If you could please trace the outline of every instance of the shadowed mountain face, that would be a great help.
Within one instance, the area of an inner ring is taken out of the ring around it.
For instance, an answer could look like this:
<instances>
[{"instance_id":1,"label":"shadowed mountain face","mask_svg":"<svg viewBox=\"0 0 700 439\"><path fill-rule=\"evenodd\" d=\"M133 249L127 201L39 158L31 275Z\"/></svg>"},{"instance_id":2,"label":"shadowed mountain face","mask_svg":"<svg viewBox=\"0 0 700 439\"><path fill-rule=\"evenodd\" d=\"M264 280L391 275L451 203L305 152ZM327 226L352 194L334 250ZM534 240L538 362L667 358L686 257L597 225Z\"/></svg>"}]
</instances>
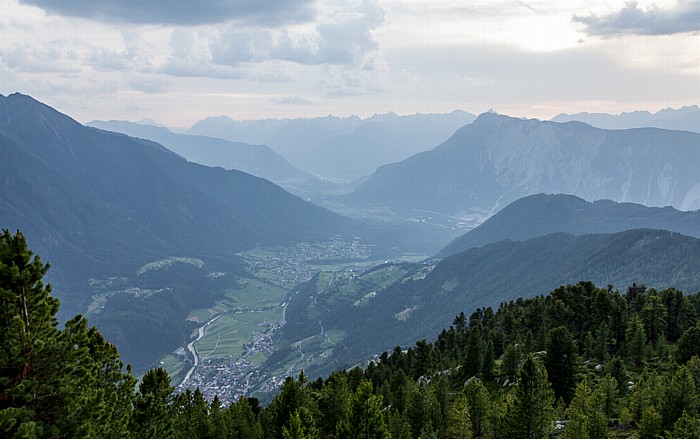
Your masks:
<instances>
[{"instance_id":1,"label":"shadowed mountain face","mask_svg":"<svg viewBox=\"0 0 700 439\"><path fill-rule=\"evenodd\" d=\"M466 233L452 242L439 253L437 257L444 257L477 247L507 239L520 241L553 233L570 233L576 235L599 233L610 233L639 228L648 228L672 231L695 237L700 238L700 211L689 212L679 211L671 207L654 208L632 203L618 203L608 200L602 200L592 203L571 195L553 195L537 194L520 199L508 205L476 228Z\"/></svg>"},{"instance_id":2,"label":"shadowed mountain face","mask_svg":"<svg viewBox=\"0 0 700 439\"><path fill-rule=\"evenodd\" d=\"M28 96L15 94L0 98L0 170L3 189L0 193L0 207L2 227L22 230L28 238L32 248L45 259L56 263L51 271L51 281L73 286L61 298L65 305L62 309L66 314L81 311L85 299L79 290L92 277L131 274L145 263L171 256L232 257L235 252L261 244L283 244L327 238L333 234L342 234L350 229L350 221L292 195L270 182L242 172L207 167L191 163L155 143L86 127Z\"/></svg>"},{"instance_id":3,"label":"shadowed mountain face","mask_svg":"<svg viewBox=\"0 0 700 439\"><path fill-rule=\"evenodd\" d=\"M187 133L221 138L233 141L268 145L300 169L333 181L346 182L369 175L380 166L398 161L430 148L446 139L460 127L473 121L476 116L459 111L446 114L419 114L408 116L400 116L393 113L377 115L364 119L355 116L346 118L328 117L308 119L273 119L254 121L237 121L224 116L205 119L195 124Z\"/></svg>"},{"instance_id":4,"label":"shadowed mountain face","mask_svg":"<svg viewBox=\"0 0 700 439\"><path fill-rule=\"evenodd\" d=\"M108 131L118 132L129 136L151 140L164 146L192 162L214 167L219 166L229 170L234 169L267 179L288 189L307 181L319 179L292 166L281 156L265 145L251 145L243 143L238 143L210 137L173 133L166 128L123 121L92 121L86 125Z\"/></svg>"},{"instance_id":5,"label":"shadowed mountain face","mask_svg":"<svg viewBox=\"0 0 700 439\"><path fill-rule=\"evenodd\" d=\"M520 242L504 241L465 251L442 260L424 278L408 277L377 293L366 306L356 307L349 303L330 310L326 315L313 317L322 320L327 331L332 321L346 334L338 361L342 366L398 345L410 345L448 326L461 310L468 314L478 307L497 306L500 302L543 294L559 286L589 280L599 285L611 285L622 290L634 282L656 288L674 287L684 291L698 291L700 287L700 240L676 233L646 229L638 229L614 234L585 235L553 234ZM300 293L294 300L306 300Z\"/></svg>"},{"instance_id":6,"label":"shadowed mountain face","mask_svg":"<svg viewBox=\"0 0 700 439\"><path fill-rule=\"evenodd\" d=\"M663 129L687 131L700 133L700 108L697 106L688 106L677 109L665 109L653 114L646 111L638 111L614 115L602 113L594 113L560 114L551 120L555 122L560 122L579 121L599 128L608 129L628 129L646 127L662 128Z\"/></svg>"},{"instance_id":7,"label":"shadowed mountain face","mask_svg":"<svg viewBox=\"0 0 700 439\"><path fill-rule=\"evenodd\" d=\"M536 193L568 193L588 200L607 199L640 203L651 206L673 206L684 211L700 208L700 134L649 128L620 131L601 130L575 121L563 124L533 120L523 120L487 113L481 115L475 122L460 129L447 141L432 150L421 153L401 162L381 167L352 194L345 197L344 202L364 206L385 206L397 212L433 211L439 214L460 215L471 212L493 213L514 200Z\"/></svg>"}]
</instances>

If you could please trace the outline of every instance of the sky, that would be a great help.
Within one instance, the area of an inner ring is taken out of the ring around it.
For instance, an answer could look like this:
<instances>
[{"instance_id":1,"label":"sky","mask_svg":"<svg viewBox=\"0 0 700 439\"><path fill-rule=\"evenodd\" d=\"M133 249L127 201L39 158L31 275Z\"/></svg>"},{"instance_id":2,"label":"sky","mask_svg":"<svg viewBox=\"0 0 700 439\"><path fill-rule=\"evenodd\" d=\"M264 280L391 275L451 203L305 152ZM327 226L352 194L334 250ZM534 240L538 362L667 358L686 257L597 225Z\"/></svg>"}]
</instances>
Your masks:
<instances>
[{"instance_id":1,"label":"sky","mask_svg":"<svg viewBox=\"0 0 700 439\"><path fill-rule=\"evenodd\" d=\"M139 120L146 117L168 126L188 127L205 117L223 115L238 119L360 115L364 117L393 111L399 114L444 113L459 109L477 114L490 110L518 117L550 118L560 113L649 111L700 104L700 0L617 1L613 0L203 0L0 0L0 94L26 93L83 122L98 119Z\"/></svg>"}]
</instances>

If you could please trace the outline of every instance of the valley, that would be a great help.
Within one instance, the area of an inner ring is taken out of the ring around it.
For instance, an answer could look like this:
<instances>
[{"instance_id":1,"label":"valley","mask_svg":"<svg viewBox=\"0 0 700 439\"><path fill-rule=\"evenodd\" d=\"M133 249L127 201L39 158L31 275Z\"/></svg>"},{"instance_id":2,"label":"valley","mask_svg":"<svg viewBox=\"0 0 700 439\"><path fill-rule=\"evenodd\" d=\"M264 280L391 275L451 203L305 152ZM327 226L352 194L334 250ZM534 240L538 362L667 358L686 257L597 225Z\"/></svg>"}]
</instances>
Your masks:
<instances>
[{"instance_id":1,"label":"valley","mask_svg":"<svg viewBox=\"0 0 700 439\"><path fill-rule=\"evenodd\" d=\"M320 319L316 325L315 333L297 340L288 340L283 337L290 304L296 301L301 290L293 289L317 277L326 288L345 286L361 276L362 271L383 262L370 259L371 247L359 239L345 240L337 236L323 242L302 243L289 247L280 246L260 247L236 254L245 262L245 268L253 277L235 277L225 290L224 296L209 307L192 309L186 320L198 325L192 332L191 339L160 360L160 365L166 368L179 390L199 388L208 400L217 395L224 404L235 402L241 396L255 395L264 400L272 396L286 376L293 375L312 366L333 364L332 347L343 338L344 332L333 329L326 331ZM376 288L386 286L405 272L388 270L386 277L372 275ZM273 364L268 361L274 354L286 356ZM164 267L168 264L161 262L148 264L147 267ZM221 279L226 278L226 273L209 273ZM320 309L325 309L315 296L314 303ZM411 261L425 256L413 256Z\"/></svg>"},{"instance_id":2,"label":"valley","mask_svg":"<svg viewBox=\"0 0 700 439\"><path fill-rule=\"evenodd\" d=\"M94 1L0 0L0 439L700 439L700 13L700 0L473 1L319 0Z\"/></svg>"}]
</instances>

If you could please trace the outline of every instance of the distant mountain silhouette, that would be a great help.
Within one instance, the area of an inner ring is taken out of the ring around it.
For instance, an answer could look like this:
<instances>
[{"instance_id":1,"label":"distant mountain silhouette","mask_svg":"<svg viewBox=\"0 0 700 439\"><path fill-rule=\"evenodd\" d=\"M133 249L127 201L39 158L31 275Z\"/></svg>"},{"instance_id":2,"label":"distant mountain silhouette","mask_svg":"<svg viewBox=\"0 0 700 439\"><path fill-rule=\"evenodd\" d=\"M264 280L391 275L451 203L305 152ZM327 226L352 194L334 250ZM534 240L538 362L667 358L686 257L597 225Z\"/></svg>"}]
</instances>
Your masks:
<instances>
[{"instance_id":1,"label":"distant mountain silhouette","mask_svg":"<svg viewBox=\"0 0 700 439\"><path fill-rule=\"evenodd\" d=\"M632 203L618 203L608 200L601 200L592 203L571 195L553 195L537 194L520 199L510 204L477 227L454 240L439 253L438 257L446 257L474 247L479 247L506 239L519 241L558 232L580 235L596 233L611 233L640 228L668 230L700 238L700 211L689 212L679 211L671 207L654 208Z\"/></svg>"},{"instance_id":2,"label":"distant mountain silhouette","mask_svg":"<svg viewBox=\"0 0 700 439\"><path fill-rule=\"evenodd\" d=\"M518 119L485 112L475 122L460 129L448 140L435 148L394 164L381 167L351 194L343 198L343 202L358 206L381 206L399 212L427 211L456 216L472 213L489 214L524 196L539 193L567 193L589 200L603 199L657 206L670 205L682 210L700 209L700 134L649 128L619 131L601 130L579 122L560 123Z\"/></svg>"},{"instance_id":3,"label":"distant mountain silhouette","mask_svg":"<svg viewBox=\"0 0 700 439\"><path fill-rule=\"evenodd\" d=\"M667 109L661 110L656 113L651 113L647 111L638 111L614 115L603 113L594 113L560 114L551 120L555 122L559 122L580 121L599 128L608 129L626 129L647 127L651 127L700 133L700 107L696 106L688 106L677 109Z\"/></svg>"},{"instance_id":4,"label":"distant mountain silhouette","mask_svg":"<svg viewBox=\"0 0 700 439\"><path fill-rule=\"evenodd\" d=\"M208 118L195 124L187 133L223 138L232 141L267 145L282 155L298 168L330 180L347 182L370 174L382 165L399 161L419 152L424 151L445 140L460 127L474 120L475 116L461 111L455 111L448 114L419 114L408 116L400 116L393 113L377 115L364 119L355 116L346 118L328 117L304 119L277 119L237 121L224 116Z\"/></svg>"},{"instance_id":5,"label":"distant mountain silhouette","mask_svg":"<svg viewBox=\"0 0 700 439\"><path fill-rule=\"evenodd\" d=\"M229 170L234 169L267 179L288 189L293 189L297 186L309 180L321 180L290 165L282 156L263 145L252 145L203 136L180 134L173 133L164 127L147 124L110 120L112 121L92 121L86 125L108 131L118 132L133 137L148 139L164 146L192 162L214 167L219 166Z\"/></svg>"}]
</instances>

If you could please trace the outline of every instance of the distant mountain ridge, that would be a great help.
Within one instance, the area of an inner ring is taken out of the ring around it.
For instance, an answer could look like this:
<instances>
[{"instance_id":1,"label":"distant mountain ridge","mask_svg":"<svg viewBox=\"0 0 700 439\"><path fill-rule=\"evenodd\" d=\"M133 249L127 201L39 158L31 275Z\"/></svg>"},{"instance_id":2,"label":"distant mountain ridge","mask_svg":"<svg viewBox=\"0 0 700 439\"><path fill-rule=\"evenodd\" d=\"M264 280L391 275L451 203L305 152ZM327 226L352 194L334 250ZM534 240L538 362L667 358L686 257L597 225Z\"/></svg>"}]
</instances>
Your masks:
<instances>
[{"instance_id":1,"label":"distant mountain ridge","mask_svg":"<svg viewBox=\"0 0 700 439\"><path fill-rule=\"evenodd\" d=\"M471 212L489 213L497 211L514 200L536 193L563 193L575 195L587 200L608 199L657 206L670 205L682 210L700 209L700 134L651 128L617 131L601 130L579 122L558 123L531 119L525 120L485 112L471 124L460 129L448 140L435 148L394 164L382 166L351 194L343 198L343 202L364 206L385 206L397 212L428 211L449 215L461 215Z\"/></svg>"},{"instance_id":2,"label":"distant mountain ridge","mask_svg":"<svg viewBox=\"0 0 700 439\"><path fill-rule=\"evenodd\" d=\"M507 239L516 241L520 241L553 233L567 233L578 235L601 233L612 233L641 228L668 230L690 236L700 238L700 211L684 212L671 207L655 208L633 203L618 203L608 200L589 202L575 196L558 194L554 195L536 194L515 201L504 208L477 227L451 242L436 256L445 257L473 248Z\"/></svg>"},{"instance_id":3,"label":"distant mountain ridge","mask_svg":"<svg viewBox=\"0 0 700 439\"><path fill-rule=\"evenodd\" d=\"M291 165L281 156L265 145L252 145L203 136L173 133L165 127L121 121L91 121L85 125L104 130L116 132L139 138L147 139L161 144L190 161L212 167L219 166L229 170L236 169L260 177L267 179L281 186L291 188L309 180L319 180L318 178L300 170Z\"/></svg>"},{"instance_id":4,"label":"distant mountain ridge","mask_svg":"<svg viewBox=\"0 0 700 439\"><path fill-rule=\"evenodd\" d=\"M617 114L593 113L561 114L553 118L552 121L559 122L580 121L599 128L608 129L627 129L647 127L651 127L674 130L679 130L700 133L700 107L695 106L688 106L677 109L667 108L654 113L646 111L637 111Z\"/></svg>"},{"instance_id":5,"label":"distant mountain ridge","mask_svg":"<svg viewBox=\"0 0 700 439\"><path fill-rule=\"evenodd\" d=\"M475 119L474 115L460 111L445 114L421 114L402 116L392 113L377 115L364 119L354 116L342 118L332 116L306 119L275 119L238 121L224 116L208 118L198 122L188 130L189 134L205 135L240 142L268 145L299 169L334 181L350 181L371 174L379 166L401 160L428 149L448 138L454 131Z\"/></svg>"}]
</instances>

